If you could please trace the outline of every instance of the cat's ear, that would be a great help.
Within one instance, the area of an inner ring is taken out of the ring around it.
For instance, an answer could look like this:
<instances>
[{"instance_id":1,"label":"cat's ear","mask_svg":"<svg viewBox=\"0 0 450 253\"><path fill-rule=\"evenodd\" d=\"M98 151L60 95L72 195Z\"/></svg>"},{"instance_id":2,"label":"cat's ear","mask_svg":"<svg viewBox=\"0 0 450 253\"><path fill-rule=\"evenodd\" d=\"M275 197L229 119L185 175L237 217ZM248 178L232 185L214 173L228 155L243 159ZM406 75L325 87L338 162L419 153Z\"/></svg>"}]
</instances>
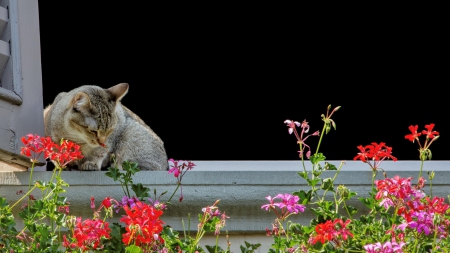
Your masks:
<instances>
[{"instance_id":1,"label":"cat's ear","mask_svg":"<svg viewBox=\"0 0 450 253\"><path fill-rule=\"evenodd\" d=\"M78 92L74 97L72 101L72 104L73 108L79 111L80 111L92 108L91 107L91 103L89 98L87 94L83 92Z\"/></svg>"},{"instance_id":2,"label":"cat's ear","mask_svg":"<svg viewBox=\"0 0 450 253\"><path fill-rule=\"evenodd\" d=\"M117 102L121 100L126 94L127 93L129 88L129 84L127 83L121 83L107 89L110 93L112 97L113 100Z\"/></svg>"}]
</instances>

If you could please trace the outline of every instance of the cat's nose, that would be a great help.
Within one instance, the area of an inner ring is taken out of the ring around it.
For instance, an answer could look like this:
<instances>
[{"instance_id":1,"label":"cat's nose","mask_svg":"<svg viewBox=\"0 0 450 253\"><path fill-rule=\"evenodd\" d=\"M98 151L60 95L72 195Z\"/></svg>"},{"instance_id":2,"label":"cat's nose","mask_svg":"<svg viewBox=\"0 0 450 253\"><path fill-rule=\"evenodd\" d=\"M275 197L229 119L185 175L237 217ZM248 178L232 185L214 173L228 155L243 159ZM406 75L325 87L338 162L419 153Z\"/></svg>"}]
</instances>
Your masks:
<instances>
[{"instance_id":1,"label":"cat's nose","mask_svg":"<svg viewBox=\"0 0 450 253\"><path fill-rule=\"evenodd\" d=\"M98 141L100 145L104 144L106 140L106 136L98 136Z\"/></svg>"}]
</instances>

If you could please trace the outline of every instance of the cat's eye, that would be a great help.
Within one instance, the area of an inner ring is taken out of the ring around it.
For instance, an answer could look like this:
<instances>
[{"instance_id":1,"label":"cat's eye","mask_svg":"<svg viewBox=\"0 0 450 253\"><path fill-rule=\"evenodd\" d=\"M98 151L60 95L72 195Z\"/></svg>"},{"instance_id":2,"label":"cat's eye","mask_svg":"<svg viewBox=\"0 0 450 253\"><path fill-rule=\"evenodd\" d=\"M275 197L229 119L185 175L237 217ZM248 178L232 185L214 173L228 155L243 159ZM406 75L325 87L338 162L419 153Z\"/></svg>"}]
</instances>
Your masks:
<instances>
[{"instance_id":1,"label":"cat's eye","mask_svg":"<svg viewBox=\"0 0 450 253\"><path fill-rule=\"evenodd\" d=\"M97 134L97 131L95 130L88 130L92 133Z\"/></svg>"},{"instance_id":2,"label":"cat's eye","mask_svg":"<svg viewBox=\"0 0 450 253\"><path fill-rule=\"evenodd\" d=\"M74 121L71 121L74 123L79 126L84 128L88 128L89 127L78 123Z\"/></svg>"}]
</instances>

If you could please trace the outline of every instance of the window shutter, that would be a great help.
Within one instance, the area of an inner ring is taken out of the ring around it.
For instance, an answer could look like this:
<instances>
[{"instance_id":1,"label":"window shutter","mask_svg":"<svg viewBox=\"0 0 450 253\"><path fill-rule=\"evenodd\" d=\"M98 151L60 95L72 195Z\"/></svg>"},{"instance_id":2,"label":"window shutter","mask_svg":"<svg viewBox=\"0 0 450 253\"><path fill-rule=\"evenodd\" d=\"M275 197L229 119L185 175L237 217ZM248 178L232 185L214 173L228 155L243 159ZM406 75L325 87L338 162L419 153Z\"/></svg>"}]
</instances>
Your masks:
<instances>
[{"instance_id":1,"label":"window shutter","mask_svg":"<svg viewBox=\"0 0 450 253\"><path fill-rule=\"evenodd\" d=\"M6 100L16 105L22 104L22 93L20 67L20 54L18 33L17 10L17 0L0 0L0 99Z\"/></svg>"},{"instance_id":2,"label":"window shutter","mask_svg":"<svg viewBox=\"0 0 450 253\"><path fill-rule=\"evenodd\" d=\"M20 139L27 134L33 134L44 135L42 91L42 81L40 55L40 48L38 4L37 0L0 0L0 171L21 170L27 170L31 165L30 159L20 154L22 145ZM45 164L43 160L38 166Z\"/></svg>"}]
</instances>

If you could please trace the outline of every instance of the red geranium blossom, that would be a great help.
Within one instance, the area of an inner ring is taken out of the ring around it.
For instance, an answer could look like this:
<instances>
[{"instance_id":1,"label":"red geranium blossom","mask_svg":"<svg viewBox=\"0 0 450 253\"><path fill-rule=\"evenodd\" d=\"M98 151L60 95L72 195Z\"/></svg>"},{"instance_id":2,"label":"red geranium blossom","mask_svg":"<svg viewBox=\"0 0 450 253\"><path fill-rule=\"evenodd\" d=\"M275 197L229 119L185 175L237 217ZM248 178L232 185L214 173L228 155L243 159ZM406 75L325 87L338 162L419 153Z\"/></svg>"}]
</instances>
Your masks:
<instances>
[{"instance_id":1,"label":"red geranium blossom","mask_svg":"<svg viewBox=\"0 0 450 253\"><path fill-rule=\"evenodd\" d=\"M103 238L110 238L110 234L111 230L108 223L101 220L93 220L87 219L81 222L81 217L78 217L73 233L73 238L76 240L71 244L64 235L64 241L63 246L67 248L76 249L81 249L83 252L87 250L93 250L102 249L101 240Z\"/></svg>"},{"instance_id":2,"label":"red geranium blossom","mask_svg":"<svg viewBox=\"0 0 450 253\"><path fill-rule=\"evenodd\" d=\"M414 139L415 140L419 139L417 138L422 134L417 132L418 126L418 125L413 126L414 125L409 126L409 130L411 131L411 134L406 135L405 138L408 139L414 143Z\"/></svg>"},{"instance_id":3,"label":"red geranium blossom","mask_svg":"<svg viewBox=\"0 0 450 253\"><path fill-rule=\"evenodd\" d=\"M126 205L123 207L126 213L120 220L126 224L126 233L122 235L122 240L126 245L130 245L134 241L135 245L139 246L142 244L149 244L155 240L160 239L159 234L163 229L162 225L165 223L159 218L164 212L142 202L136 202L132 209Z\"/></svg>"},{"instance_id":4,"label":"red geranium blossom","mask_svg":"<svg viewBox=\"0 0 450 253\"><path fill-rule=\"evenodd\" d=\"M335 219L334 221L328 220L324 223L318 224L315 229L315 235L310 238L310 243L315 244L320 241L323 244L329 241L332 241L338 245L342 243L341 240L346 240L350 237L353 237L353 235L347 227L351 220L346 220L345 222L341 219Z\"/></svg>"},{"instance_id":5,"label":"red geranium blossom","mask_svg":"<svg viewBox=\"0 0 450 253\"><path fill-rule=\"evenodd\" d=\"M53 142L50 137L41 137L38 135L28 134L25 138L23 136L21 140L25 146L21 148L21 154L30 157L32 162L37 162L40 155L44 152L44 158L47 159L48 158L54 162L58 167L63 168L70 162L79 159L83 158L79 145L67 140L62 140L60 145Z\"/></svg>"},{"instance_id":6,"label":"red geranium blossom","mask_svg":"<svg viewBox=\"0 0 450 253\"><path fill-rule=\"evenodd\" d=\"M433 129L435 125L435 124L432 123L428 125L425 125L425 128L428 130L423 130L422 133L423 134L427 136L427 138L431 139L435 138L435 136L439 135L439 132L435 131L433 131Z\"/></svg>"},{"instance_id":7,"label":"red geranium blossom","mask_svg":"<svg viewBox=\"0 0 450 253\"><path fill-rule=\"evenodd\" d=\"M364 146L360 145L356 147L361 151L354 158L353 160L358 160L358 159L364 162L364 163L368 163L370 167L374 170L376 170L381 162L386 159L392 159L393 161L397 161L397 158L392 155L392 147L386 146L385 142L380 142L379 144L375 142L370 143L372 144ZM370 163L369 160L373 160L373 164Z\"/></svg>"}]
</instances>

